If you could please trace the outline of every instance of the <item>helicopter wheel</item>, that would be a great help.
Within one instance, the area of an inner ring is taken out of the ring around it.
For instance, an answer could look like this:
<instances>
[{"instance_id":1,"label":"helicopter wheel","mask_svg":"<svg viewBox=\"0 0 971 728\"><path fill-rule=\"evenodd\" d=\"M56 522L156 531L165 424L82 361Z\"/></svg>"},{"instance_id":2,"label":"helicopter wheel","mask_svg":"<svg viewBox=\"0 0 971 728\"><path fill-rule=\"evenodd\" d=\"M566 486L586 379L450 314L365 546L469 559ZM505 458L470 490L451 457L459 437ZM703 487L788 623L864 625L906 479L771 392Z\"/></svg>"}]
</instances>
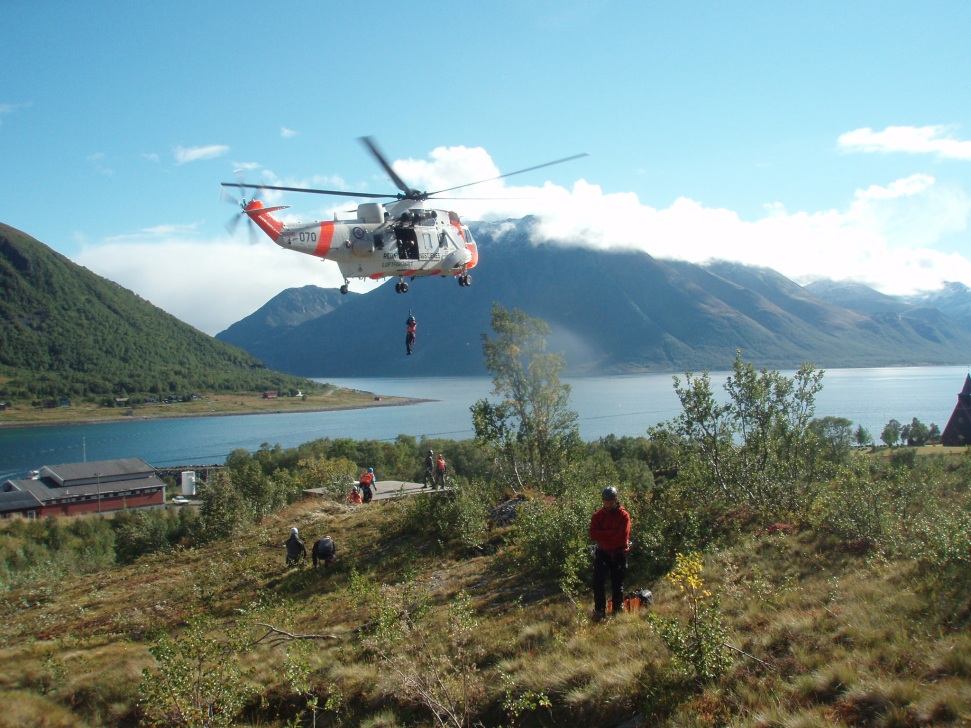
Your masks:
<instances>
[{"instance_id":1,"label":"helicopter wheel","mask_svg":"<svg viewBox=\"0 0 971 728\"><path fill-rule=\"evenodd\" d=\"M401 285L401 292L403 293L407 293L409 289L409 286L407 282L402 282Z\"/></svg>"},{"instance_id":2,"label":"helicopter wheel","mask_svg":"<svg viewBox=\"0 0 971 728\"><path fill-rule=\"evenodd\" d=\"M470 286L472 283L472 279L470 275L466 274L461 274L458 278L459 285L463 287Z\"/></svg>"},{"instance_id":3,"label":"helicopter wheel","mask_svg":"<svg viewBox=\"0 0 971 728\"><path fill-rule=\"evenodd\" d=\"M340 288L340 292L342 295L346 295L348 293L349 289L347 284L343 284Z\"/></svg>"}]
</instances>

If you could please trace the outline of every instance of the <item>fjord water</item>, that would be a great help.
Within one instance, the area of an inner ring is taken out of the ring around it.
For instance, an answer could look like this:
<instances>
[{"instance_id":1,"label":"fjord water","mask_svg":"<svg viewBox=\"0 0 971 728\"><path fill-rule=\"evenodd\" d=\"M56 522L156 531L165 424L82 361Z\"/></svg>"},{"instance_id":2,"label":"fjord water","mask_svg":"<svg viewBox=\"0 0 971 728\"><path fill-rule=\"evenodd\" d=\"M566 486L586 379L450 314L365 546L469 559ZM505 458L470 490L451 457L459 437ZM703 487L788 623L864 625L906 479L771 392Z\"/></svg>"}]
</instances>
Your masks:
<instances>
[{"instance_id":1,"label":"fjord water","mask_svg":"<svg viewBox=\"0 0 971 728\"><path fill-rule=\"evenodd\" d=\"M0 428L0 479L19 476L43 465L132 457L140 458L157 467L221 464L233 449L257 450L263 443L289 448L320 437L392 440L400 434L462 440L473 436L470 409L474 402L491 394L491 381L484 377L434 377L422 378L326 379L336 385L382 394L436 400L407 406L290 414L266 414L151 420L130 419L111 423L33 427ZM877 441L884 425L893 417L905 424L915 417L944 429L969 370L965 367L827 369L817 401L816 416L842 416L866 427ZM563 379L572 386L571 407L577 413L581 435L587 442L609 434L643 436L648 427L677 416L680 407L672 386L672 374L639 374L633 375ZM712 372L711 377L715 394L720 396L728 372Z\"/></svg>"}]
</instances>

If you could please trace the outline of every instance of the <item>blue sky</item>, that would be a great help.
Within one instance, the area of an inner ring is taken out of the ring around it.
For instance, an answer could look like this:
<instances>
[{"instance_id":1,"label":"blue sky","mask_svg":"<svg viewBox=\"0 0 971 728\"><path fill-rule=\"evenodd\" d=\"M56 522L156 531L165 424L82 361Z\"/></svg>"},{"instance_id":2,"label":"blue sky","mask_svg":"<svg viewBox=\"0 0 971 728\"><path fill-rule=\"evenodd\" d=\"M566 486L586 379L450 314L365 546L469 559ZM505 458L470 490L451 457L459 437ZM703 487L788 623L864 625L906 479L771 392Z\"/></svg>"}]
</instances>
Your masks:
<instances>
[{"instance_id":1,"label":"blue sky","mask_svg":"<svg viewBox=\"0 0 971 728\"><path fill-rule=\"evenodd\" d=\"M340 284L336 267L224 228L234 209L220 202L220 184L242 167L251 182L383 192L395 190L356 139L374 134L404 180L418 188L441 189L588 151L590 157L468 190L471 199L448 204L469 221L539 215L535 237L605 248L639 248L659 257L704 261L715 257L769 266L802 283L821 277L858 280L890 294L938 287L945 279L971 285L971 93L970 3L964 2L691 2L528 0L469 3L295 2L261 5L222 1L141 3L4 0L0 28L0 221L24 231L72 259L121 284L209 334L220 331L289 286ZM327 219L354 204L310 195L279 196L290 220Z\"/></svg>"}]
</instances>

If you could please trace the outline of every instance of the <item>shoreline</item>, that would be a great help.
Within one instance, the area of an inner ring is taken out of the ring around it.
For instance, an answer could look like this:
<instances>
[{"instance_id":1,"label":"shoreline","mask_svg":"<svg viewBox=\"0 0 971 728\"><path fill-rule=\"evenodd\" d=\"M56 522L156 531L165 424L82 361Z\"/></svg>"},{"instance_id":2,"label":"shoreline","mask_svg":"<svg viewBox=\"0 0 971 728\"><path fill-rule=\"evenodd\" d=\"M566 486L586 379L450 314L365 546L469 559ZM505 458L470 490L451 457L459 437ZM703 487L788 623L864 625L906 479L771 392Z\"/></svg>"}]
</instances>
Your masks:
<instances>
[{"instance_id":1,"label":"shoreline","mask_svg":"<svg viewBox=\"0 0 971 728\"><path fill-rule=\"evenodd\" d=\"M80 418L52 421L42 421L38 420L18 422L0 422L0 431L19 428L50 427L81 425L114 424L127 422L212 417L315 413L333 411L343 411L384 407L404 406L437 401L432 399L397 397L393 396L370 402L301 408L247 409L236 411L183 413L169 415L163 414L141 415L122 415L115 417Z\"/></svg>"}]
</instances>

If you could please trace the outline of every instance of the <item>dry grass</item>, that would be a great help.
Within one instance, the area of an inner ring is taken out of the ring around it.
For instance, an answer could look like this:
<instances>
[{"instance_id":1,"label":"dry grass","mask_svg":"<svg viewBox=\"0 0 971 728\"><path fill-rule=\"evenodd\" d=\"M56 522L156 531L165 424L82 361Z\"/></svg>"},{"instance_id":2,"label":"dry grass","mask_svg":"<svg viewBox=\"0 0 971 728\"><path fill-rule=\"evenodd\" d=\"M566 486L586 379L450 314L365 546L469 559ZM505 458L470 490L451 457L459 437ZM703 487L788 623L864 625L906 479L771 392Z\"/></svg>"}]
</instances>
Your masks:
<instances>
[{"instance_id":1,"label":"dry grass","mask_svg":"<svg viewBox=\"0 0 971 728\"><path fill-rule=\"evenodd\" d=\"M168 404L160 403L139 405L130 409L123 407L108 407L81 402L69 407L40 408L24 403L13 403L0 413L0 426L13 426L33 424L45 425L122 420L253 414L306 412L408 404L414 401L403 397L387 396L343 388L327 387L321 391L308 393L303 397L283 397L264 399L261 393L204 393L199 399L186 402Z\"/></svg>"},{"instance_id":2,"label":"dry grass","mask_svg":"<svg viewBox=\"0 0 971 728\"><path fill-rule=\"evenodd\" d=\"M540 581L527 580L507 555L473 557L445 550L399 527L403 505L393 502L357 509L306 499L231 543L149 559L107 572L5 594L3 608L8 617L0 626L0 689L6 708L2 720L18 719L18 725L120 725L134 715L141 669L154 663L147 650L154 630L177 634L196 613L206 612L224 625L243 620L255 640L264 633L254 622L263 621L295 633L339 637L298 643L305 658L306 689L321 699L316 725L404 726L429 724L432 716L422 704L403 699L398 678L364 639L373 634L382 592L413 595L423 606L413 613L401 602L402 616L420 625L421 644L401 644L400 653L455 656L447 637L449 606L468 594L475 620L476 679L483 692L475 710L483 725L511 725L510 701L544 695L552 706L524 709L516 725L618 725L636 715L648 716L647 725L691 726L964 725L971 721L971 636L948 626L949 612L925 594L911 564L857 555L806 534L760 535L707 557L703 574L708 587L719 593L731 644L749 655L736 654L732 670L713 684L699 685L672 670L668 652L649 626L645 610L597 626L588 621L589 595L575 603ZM284 680L288 648L260 642L240 658L267 701L247 714L251 725L283 726L288 718L309 716L305 698ZM284 568L281 545L291 524L309 541L328 533L337 540L339 563L328 569ZM674 619L685 618L683 598L664 582L653 584L655 614Z\"/></svg>"}]
</instances>

